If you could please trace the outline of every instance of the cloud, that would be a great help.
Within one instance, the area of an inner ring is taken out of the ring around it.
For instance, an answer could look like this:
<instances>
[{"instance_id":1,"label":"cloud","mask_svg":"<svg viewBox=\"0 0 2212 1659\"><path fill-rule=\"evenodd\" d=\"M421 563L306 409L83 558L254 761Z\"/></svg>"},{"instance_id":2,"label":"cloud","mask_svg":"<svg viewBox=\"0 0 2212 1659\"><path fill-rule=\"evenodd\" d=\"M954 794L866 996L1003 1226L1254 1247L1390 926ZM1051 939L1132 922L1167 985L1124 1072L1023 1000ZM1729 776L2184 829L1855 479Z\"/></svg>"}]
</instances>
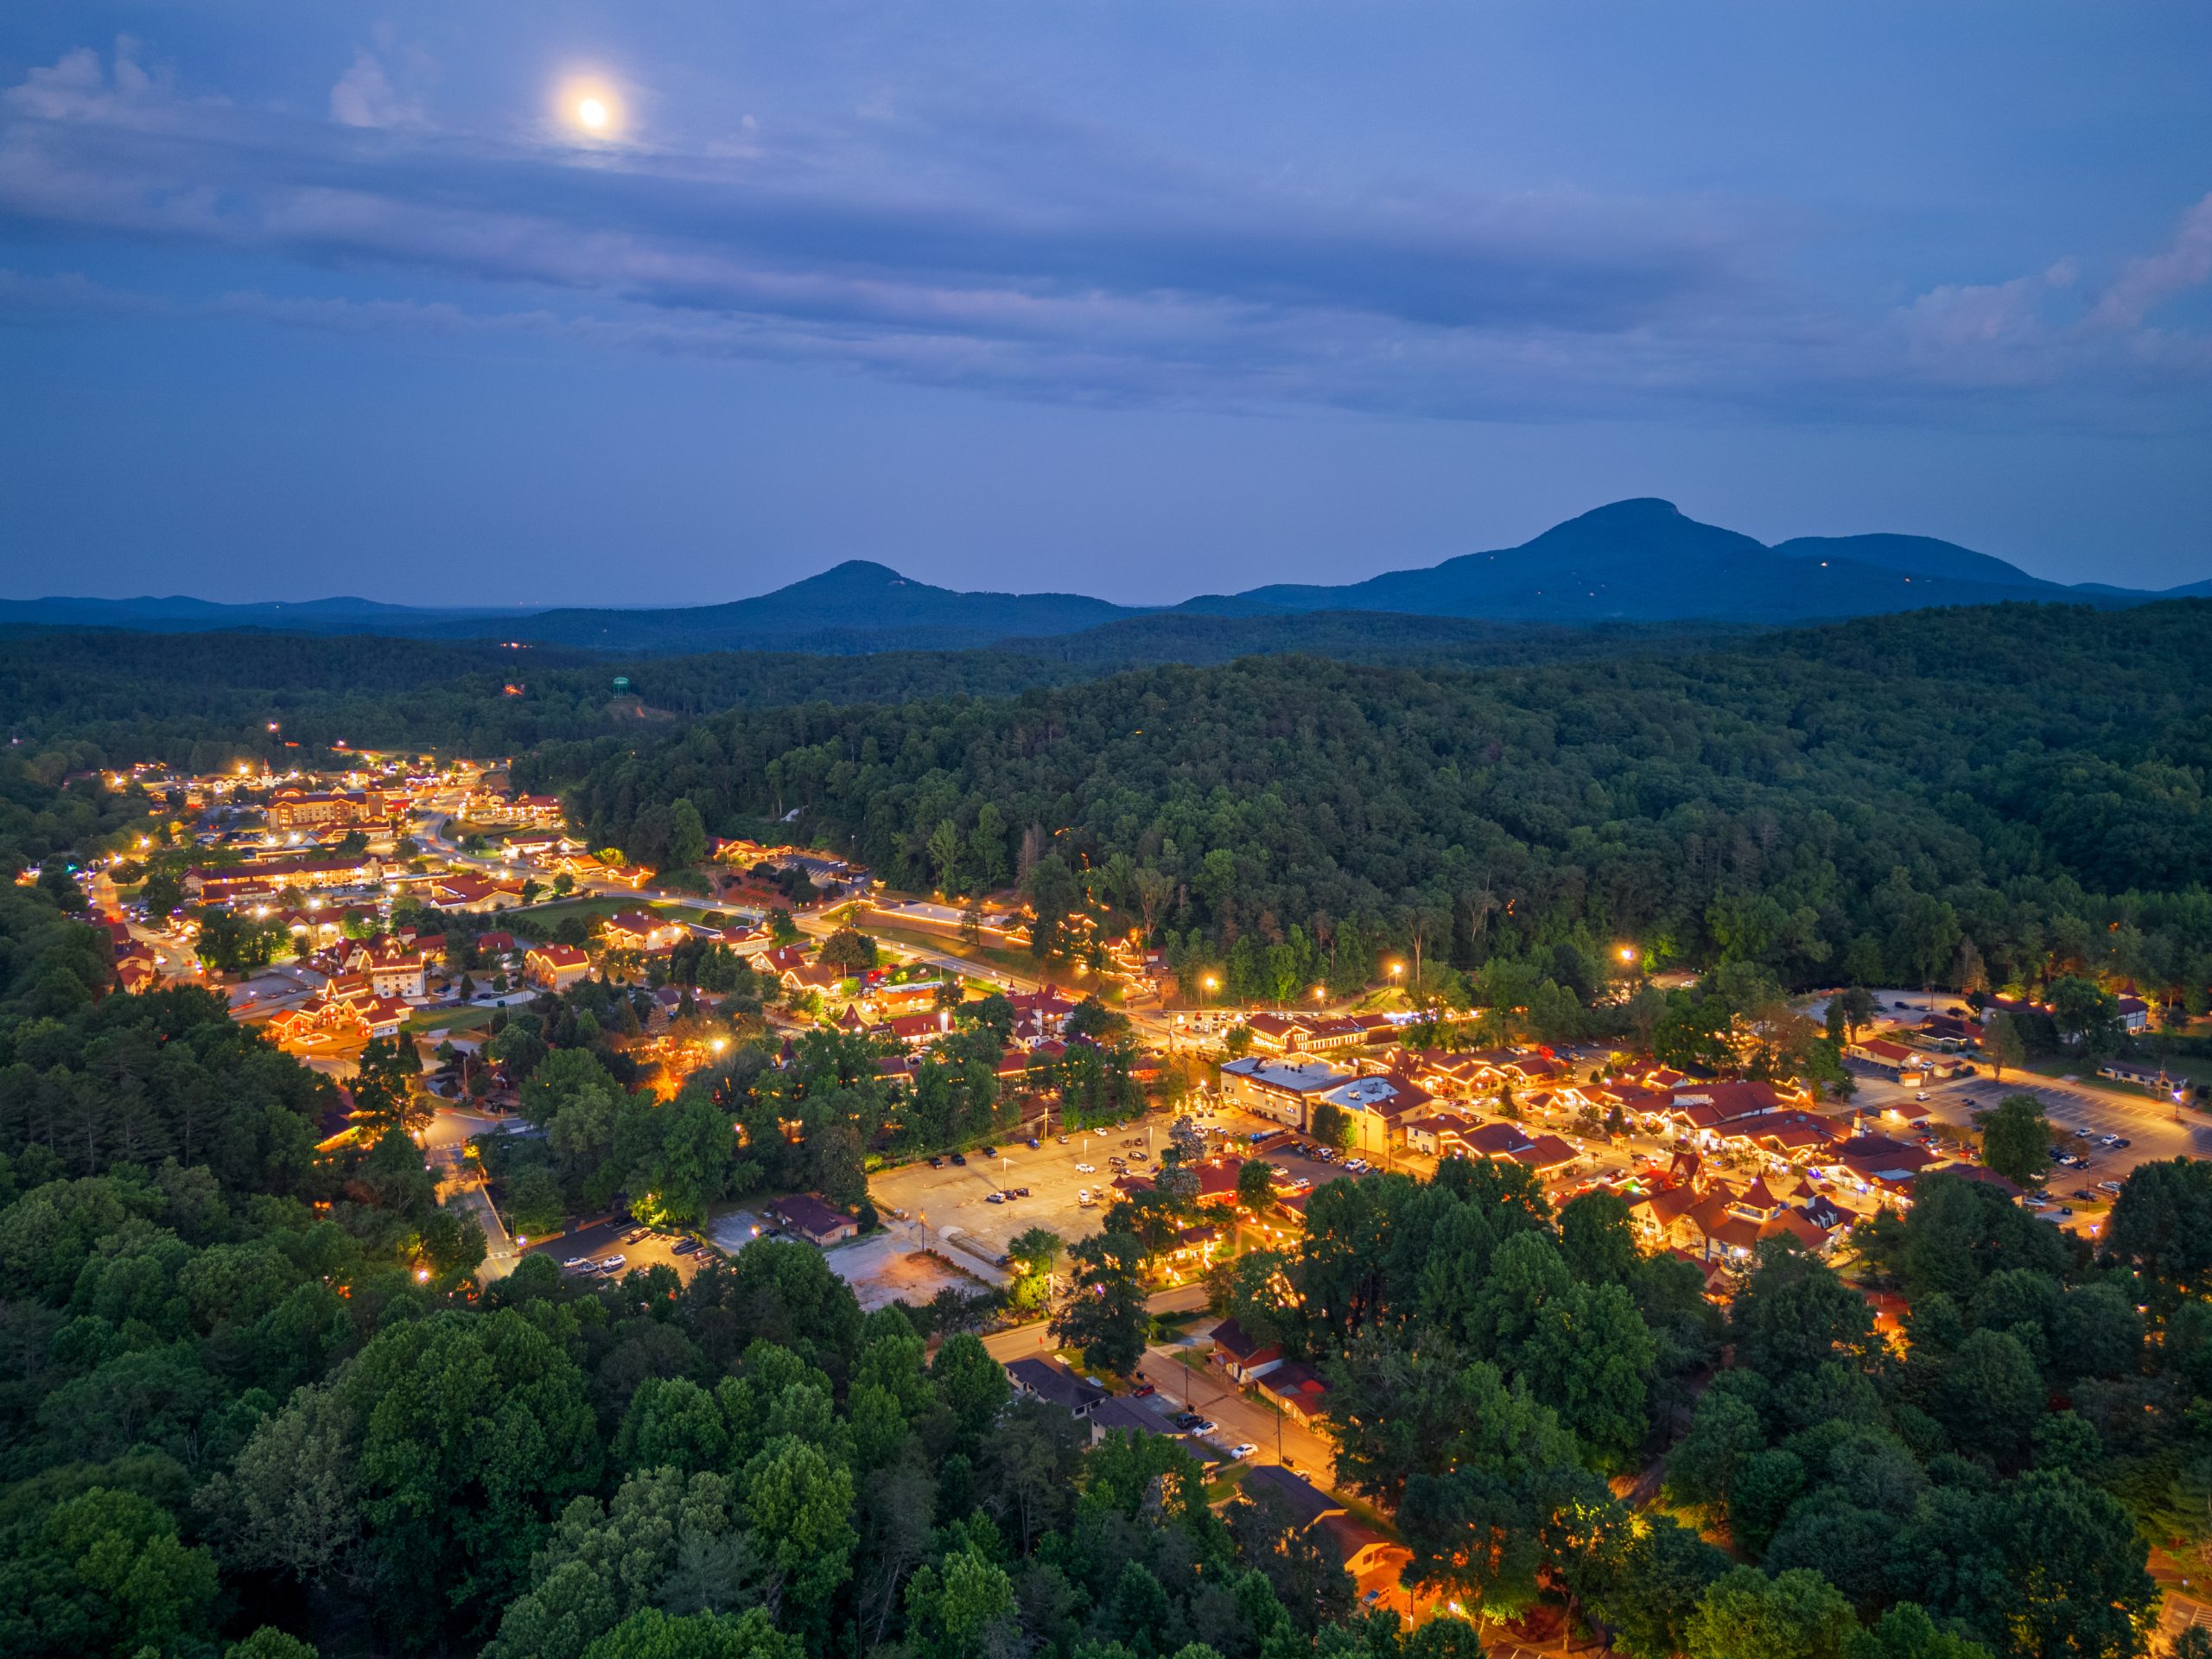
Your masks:
<instances>
[{"instance_id":1,"label":"cloud","mask_svg":"<svg viewBox=\"0 0 2212 1659\"><path fill-rule=\"evenodd\" d=\"M2152 310L2168 300L2212 280L2212 194L2208 194L2184 214L2171 246L2163 251L2132 261L2100 299L2089 317L2092 323L2101 327L2121 329L2138 327Z\"/></svg>"},{"instance_id":2,"label":"cloud","mask_svg":"<svg viewBox=\"0 0 2212 1659\"><path fill-rule=\"evenodd\" d=\"M423 125L424 111L420 101L405 99L398 93L381 61L366 49L357 48L353 61L332 88L329 98L331 119L341 125L357 128L384 129Z\"/></svg>"},{"instance_id":3,"label":"cloud","mask_svg":"<svg viewBox=\"0 0 2212 1659\"><path fill-rule=\"evenodd\" d=\"M1039 397L1249 405L1306 402L1440 416L1649 413L1688 408L1879 416L2005 396L2026 401L2091 384L2114 397L2151 398L2204 373L2202 341L2139 327L2159 300L2202 280L2212 250L2212 197L2191 211L2172 250L2133 263L2093 302L2070 296L2070 265L2006 283L1934 286L1900 308L1865 313L1783 282L1791 226L1726 204L1234 175L1058 116L999 106L985 116L884 105L842 124L714 139L574 147L535 132L441 130L364 49L332 87L328 123L188 96L119 48L110 62L75 51L0 94L0 213L48 230L247 256L355 287L353 298L231 296L214 315L355 334L499 332L636 351L839 365L868 373ZM376 292L425 282L475 297L427 302Z\"/></svg>"}]
</instances>

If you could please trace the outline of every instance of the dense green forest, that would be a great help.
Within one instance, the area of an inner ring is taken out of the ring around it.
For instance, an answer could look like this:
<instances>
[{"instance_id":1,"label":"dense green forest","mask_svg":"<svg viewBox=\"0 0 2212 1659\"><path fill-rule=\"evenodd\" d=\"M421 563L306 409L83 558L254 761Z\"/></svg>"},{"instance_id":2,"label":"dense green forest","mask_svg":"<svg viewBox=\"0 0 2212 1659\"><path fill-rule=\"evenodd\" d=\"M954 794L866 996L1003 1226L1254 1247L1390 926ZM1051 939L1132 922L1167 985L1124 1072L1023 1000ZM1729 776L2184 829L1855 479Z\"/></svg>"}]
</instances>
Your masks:
<instances>
[{"instance_id":1,"label":"dense green forest","mask_svg":"<svg viewBox=\"0 0 2212 1659\"><path fill-rule=\"evenodd\" d=\"M1340 928L1467 966L1571 944L1602 954L1609 940L1635 940L1652 963L1757 962L1788 982L2036 983L2066 969L2121 976L2199 1007L2212 975L2212 824L2203 791L2212 757L2212 605L2189 601L2117 613L2025 605L1915 613L1740 641L1723 649L1498 669L1360 667L1307 658L1248 659L1213 669L1160 668L1010 696L734 709L652 740L548 744L524 768L537 786L564 787L590 836L656 859L671 802L688 798L714 830L798 809L809 833L865 861L895 887L970 888L1026 878L1048 912L1069 909L1089 891L1193 951L1282 941L1294 927L1324 955Z\"/></svg>"},{"instance_id":2,"label":"dense green forest","mask_svg":"<svg viewBox=\"0 0 2212 1659\"><path fill-rule=\"evenodd\" d=\"M1768 1245L1723 1322L1704 1304L1693 1264L1639 1252L1620 1198L1586 1193L1554 1215L1518 1166L1447 1162L1432 1184L1387 1175L1317 1192L1297 1249L1244 1257L1235 1268L1229 1300L1249 1332L1307 1357L1327 1376L1339 1479L1395 1511L1419 1580L1440 1595L1510 1612L1548 1590L1575 1599L1631 1655L1815 1656L2125 1655L2139 1651L2153 1592L2141 1537L2202 1536L2212 1465L2203 1396L2212 1383L2212 1317L2203 1301L2212 1170L2178 1160L2138 1170L2117 1205L2101 1257L1984 1185L1940 1174L1923 1179L1911 1211L1861 1229L1872 1282L1904 1292L1911 1318L1897 1346L1878 1337L1867 1298L1788 1242ZM1664 1469L1674 1510L1729 1540L1734 1559L1662 1509L1635 1516L1599 1477L1640 1465L1656 1422L1688 1423ZM1701 1387L1725 1338L1731 1362Z\"/></svg>"},{"instance_id":3,"label":"dense green forest","mask_svg":"<svg viewBox=\"0 0 2212 1659\"><path fill-rule=\"evenodd\" d=\"M34 891L0 899L0 1651L40 1659L304 1659L305 1654L480 1652L494 1659L1478 1659L1471 1625L1364 1615L1326 1548L1263 1493L1219 1504L1179 1441L1092 1434L1057 1408L1012 1397L962 1298L865 1315L816 1249L766 1240L681 1283L665 1268L582 1281L537 1256L485 1289L481 1233L441 1206L399 1119L336 1156L313 1153L331 1087L192 990L105 997L98 942ZM1770 1246L1724 1323L1690 1262L1640 1253L1618 1198L1592 1193L1554 1213L1520 1166L1452 1161L1429 1184L1392 1174L1324 1185L1294 1248L1242 1257L1219 1289L1246 1327L1320 1369L1343 1486L1393 1515L1423 1599L1513 1619L1545 1601L1599 1624L1630 1659L2044 1659L2142 1653L2153 1598L2143 1539L2202 1536L2212 1474L2212 1173L2198 1163L2150 1164L2129 1179L2097 1255L1975 1183L1929 1177L1909 1217L1877 1222L1859 1239L1873 1277L1910 1298L1906 1329L1885 1343L1861 1294L1785 1243ZM838 1150L791 1144L768 1127L794 1116L825 1131L886 1101L846 1039L822 1038L779 1071L751 1049L664 1108L624 1090L600 1039L621 1017L605 990L543 1004L507 1032L562 1179L735 1180L726 1121L760 1125L775 1182L837 1179ZM1143 1332L1138 1263L1184 1223L1165 1180L1071 1252L1090 1284L1059 1322L1096 1363L1128 1364ZM1679 1433L1656 1510L1614 1491Z\"/></svg>"},{"instance_id":4,"label":"dense green forest","mask_svg":"<svg viewBox=\"0 0 2212 1659\"><path fill-rule=\"evenodd\" d=\"M1077 634L958 652L881 651L859 656L736 652L624 660L561 647L245 632L185 635L69 629L0 632L0 709L10 737L56 753L67 771L154 760L212 772L243 758L321 760L334 741L359 748L412 748L493 757L519 753L549 740L633 734L729 709L811 702L903 702L923 697L998 696L1161 662L1221 663L1248 653L1321 652L1356 660L1546 661L1679 643L1681 630L1630 626L1585 628L1405 617L1336 616L1235 619L1194 616L1140 618Z\"/></svg>"},{"instance_id":5,"label":"dense green forest","mask_svg":"<svg viewBox=\"0 0 2212 1659\"><path fill-rule=\"evenodd\" d=\"M814 1249L765 1241L682 1283L666 1268L582 1281L533 1256L486 1292L474 1283L483 1236L437 1205L419 1153L397 1123L335 1157L313 1154L332 1086L229 1020L219 999L196 989L104 998L105 960L93 938L35 893L0 893L0 1651L25 1659L299 1659L308 1635L330 1652L479 1652L509 1659L791 1659L830 1654L975 1659L1035 1651L1065 1659L1264 1659L1399 1650L1395 1619L1358 1620L1349 1583L1254 1503L1211 1508L1199 1469L1179 1442L1091 1437L1058 1409L1010 1399L1006 1374L963 1325L893 1309L866 1316ZM774 1089L781 1109L828 1125L873 1078L834 1038L779 1074L749 1051L702 1091L644 1121L594 1056L592 1023L569 1006L531 1030L533 1104L564 1159L599 1129L646 1134L656 1179L688 1154L727 1158L721 1122L731 1098ZM1465 1659L1450 1630L1408 1644L1423 1659Z\"/></svg>"}]
</instances>

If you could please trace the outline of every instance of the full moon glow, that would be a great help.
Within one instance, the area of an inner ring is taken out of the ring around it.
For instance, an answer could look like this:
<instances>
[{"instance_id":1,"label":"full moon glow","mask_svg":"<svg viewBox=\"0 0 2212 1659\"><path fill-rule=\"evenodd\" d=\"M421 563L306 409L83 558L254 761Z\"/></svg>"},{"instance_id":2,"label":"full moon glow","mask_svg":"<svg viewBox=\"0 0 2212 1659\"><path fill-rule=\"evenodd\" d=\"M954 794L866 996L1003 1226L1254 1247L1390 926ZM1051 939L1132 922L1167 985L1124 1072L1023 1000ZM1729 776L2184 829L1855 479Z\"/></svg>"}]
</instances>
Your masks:
<instances>
[{"instance_id":1,"label":"full moon glow","mask_svg":"<svg viewBox=\"0 0 2212 1659\"><path fill-rule=\"evenodd\" d=\"M551 110L560 124L582 137L597 140L619 137L626 124L623 101L613 84L598 75L581 74L564 79L555 91Z\"/></svg>"}]
</instances>

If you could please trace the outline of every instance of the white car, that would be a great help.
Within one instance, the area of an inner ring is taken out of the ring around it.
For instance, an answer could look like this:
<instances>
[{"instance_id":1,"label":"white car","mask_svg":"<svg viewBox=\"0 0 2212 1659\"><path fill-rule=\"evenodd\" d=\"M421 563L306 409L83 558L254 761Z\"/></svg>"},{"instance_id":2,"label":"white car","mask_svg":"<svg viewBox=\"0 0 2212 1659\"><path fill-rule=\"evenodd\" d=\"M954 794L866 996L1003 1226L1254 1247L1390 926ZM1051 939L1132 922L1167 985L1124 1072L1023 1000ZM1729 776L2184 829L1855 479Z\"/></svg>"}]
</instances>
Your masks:
<instances>
[{"instance_id":1,"label":"white car","mask_svg":"<svg viewBox=\"0 0 2212 1659\"><path fill-rule=\"evenodd\" d=\"M627 1264L626 1256L619 1253L602 1259L598 1264L599 1271L604 1274L612 1274L619 1272Z\"/></svg>"},{"instance_id":2,"label":"white car","mask_svg":"<svg viewBox=\"0 0 2212 1659\"><path fill-rule=\"evenodd\" d=\"M1228 1451L1227 1455L1230 1461L1241 1461L1254 1455L1258 1449L1255 1444L1248 1442L1238 1444Z\"/></svg>"},{"instance_id":3,"label":"white car","mask_svg":"<svg viewBox=\"0 0 2212 1659\"><path fill-rule=\"evenodd\" d=\"M593 1270L594 1264L590 1258L585 1257L569 1258L563 1263L564 1271L574 1273L584 1273Z\"/></svg>"},{"instance_id":4,"label":"white car","mask_svg":"<svg viewBox=\"0 0 2212 1659\"><path fill-rule=\"evenodd\" d=\"M1096 1166L1088 1162L1077 1162L1074 1166L1076 1173L1089 1174L1096 1173Z\"/></svg>"}]
</instances>

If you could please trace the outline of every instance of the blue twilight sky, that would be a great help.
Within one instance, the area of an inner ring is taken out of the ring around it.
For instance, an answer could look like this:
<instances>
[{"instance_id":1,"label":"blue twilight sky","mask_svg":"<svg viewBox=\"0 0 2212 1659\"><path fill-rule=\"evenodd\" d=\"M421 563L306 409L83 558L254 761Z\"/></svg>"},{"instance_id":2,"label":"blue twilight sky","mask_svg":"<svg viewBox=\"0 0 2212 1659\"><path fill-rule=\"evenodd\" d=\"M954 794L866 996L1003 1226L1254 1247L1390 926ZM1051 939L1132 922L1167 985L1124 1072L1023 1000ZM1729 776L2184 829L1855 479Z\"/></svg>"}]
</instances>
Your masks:
<instances>
[{"instance_id":1,"label":"blue twilight sky","mask_svg":"<svg viewBox=\"0 0 2212 1659\"><path fill-rule=\"evenodd\" d=\"M1147 602L1280 580L1339 581L1510 543L1605 500L1649 493L1759 537L1891 529L1947 536L2052 577L2161 587L2212 575L2212 16L2199 0L1789 3L972 0L336 4L16 0L0 30L0 593L679 604L740 597L857 556L955 587L1073 589Z\"/></svg>"}]
</instances>

